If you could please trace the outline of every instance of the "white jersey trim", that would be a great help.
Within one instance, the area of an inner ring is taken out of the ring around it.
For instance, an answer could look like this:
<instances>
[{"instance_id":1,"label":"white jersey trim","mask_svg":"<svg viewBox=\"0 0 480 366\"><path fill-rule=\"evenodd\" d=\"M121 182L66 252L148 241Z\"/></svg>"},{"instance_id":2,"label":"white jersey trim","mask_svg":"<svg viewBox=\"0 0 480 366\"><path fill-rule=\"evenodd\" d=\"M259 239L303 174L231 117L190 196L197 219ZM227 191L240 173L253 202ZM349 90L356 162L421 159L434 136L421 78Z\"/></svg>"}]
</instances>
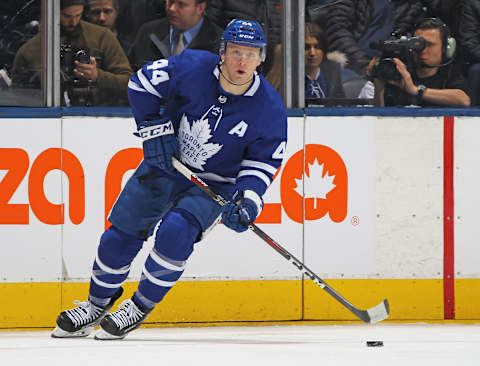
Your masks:
<instances>
[{"instance_id":1,"label":"white jersey trim","mask_svg":"<svg viewBox=\"0 0 480 366\"><path fill-rule=\"evenodd\" d=\"M270 185L271 181L270 179L266 174L256 170L244 170L240 171L237 177L238 178L242 177L243 176L255 176L263 180L267 187Z\"/></svg>"},{"instance_id":2,"label":"white jersey trim","mask_svg":"<svg viewBox=\"0 0 480 366\"><path fill-rule=\"evenodd\" d=\"M131 80L129 80L128 87L128 88L139 92L143 92L146 93L147 91L143 88L142 88L137 84Z\"/></svg>"},{"instance_id":3,"label":"white jersey trim","mask_svg":"<svg viewBox=\"0 0 480 366\"><path fill-rule=\"evenodd\" d=\"M243 160L241 163L242 166L251 167L257 168L263 170L272 174L273 176L277 171L278 170L274 167L268 164L262 162L250 160Z\"/></svg>"},{"instance_id":4,"label":"white jersey trim","mask_svg":"<svg viewBox=\"0 0 480 366\"><path fill-rule=\"evenodd\" d=\"M146 76L143 74L141 69L137 71L137 75L142 85L149 93L154 95L158 97L158 98L162 98L162 97L158 92L158 91L154 89L154 88L150 83Z\"/></svg>"},{"instance_id":5,"label":"white jersey trim","mask_svg":"<svg viewBox=\"0 0 480 366\"><path fill-rule=\"evenodd\" d=\"M254 73L254 81L252 85L248 91L243 95L245 96L252 96L255 94L258 89L260 85L260 78L256 71Z\"/></svg>"},{"instance_id":6,"label":"white jersey trim","mask_svg":"<svg viewBox=\"0 0 480 366\"><path fill-rule=\"evenodd\" d=\"M220 70L218 66L218 65L214 68L213 73L213 74L218 80L220 75Z\"/></svg>"},{"instance_id":7,"label":"white jersey trim","mask_svg":"<svg viewBox=\"0 0 480 366\"><path fill-rule=\"evenodd\" d=\"M246 190L243 192L243 196L246 198L250 199L256 204L257 208L257 217L261 212L263 208L263 201L262 199L255 191L251 190Z\"/></svg>"}]
</instances>

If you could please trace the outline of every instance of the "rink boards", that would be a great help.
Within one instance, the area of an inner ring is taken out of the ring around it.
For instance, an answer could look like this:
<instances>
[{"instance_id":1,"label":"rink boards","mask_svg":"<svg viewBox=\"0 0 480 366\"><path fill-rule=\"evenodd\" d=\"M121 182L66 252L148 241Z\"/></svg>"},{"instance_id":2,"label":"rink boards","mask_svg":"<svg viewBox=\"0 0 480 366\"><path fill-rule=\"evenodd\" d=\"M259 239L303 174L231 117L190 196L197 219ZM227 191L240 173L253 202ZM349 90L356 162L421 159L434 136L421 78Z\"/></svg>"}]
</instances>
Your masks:
<instances>
[{"instance_id":1,"label":"rink boards","mask_svg":"<svg viewBox=\"0 0 480 366\"><path fill-rule=\"evenodd\" d=\"M289 140L284 163L265 197L265 208L257 224L358 307L371 307L387 297L392 305L391 319L436 320L447 318L462 319L480 319L480 250L476 242L480 229L476 222L476 209L479 205L477 162L480 156L476 136L480 136L478 117L346 116L306 116L294 110L289 118ZM0 261L0 328L52 326L59 311L86 297L91 266L100 235L108 225L106 217L120 190L142 158L140 141L132 135L136 125L130 117L71 117L58 118L1 118L0 153L0 240L3 246ZM149 322L275 321L308 319L349 320L355 319L316 285L302 279L297 270L252 233L236 234L219 225L196 247L182 279L150 316ZM126 287L126 296L132 296L143 262L152 244L149 240L135 261Z\"/></svg>"}]
</instances>

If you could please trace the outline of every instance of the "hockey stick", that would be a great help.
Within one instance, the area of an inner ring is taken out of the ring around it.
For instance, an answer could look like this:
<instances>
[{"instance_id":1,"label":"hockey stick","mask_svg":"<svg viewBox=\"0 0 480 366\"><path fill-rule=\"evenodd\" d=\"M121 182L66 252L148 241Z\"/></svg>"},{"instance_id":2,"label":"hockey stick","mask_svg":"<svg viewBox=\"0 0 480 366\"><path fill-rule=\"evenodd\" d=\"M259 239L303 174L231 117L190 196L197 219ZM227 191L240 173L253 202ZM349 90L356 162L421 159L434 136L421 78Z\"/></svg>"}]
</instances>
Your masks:
<instances>
[{"instance_id":1,"label":"hockey stick","mask_svg":"<svg viewBox=\"0 0 480 366\"><path fill-rule=\"evenodd\" d=\"M376 306L366 310L359 309L353 305L331 287L299 260L257 226L253 223L249 223L249 229L251 230L287 260L292 263L295 267L319 286L365 323L375 323L384 320L389 316L390 310L388 300L386 299ZM204 182L193 172L173 156L172 161L173 166L183 175L188 179L198 185L205 193L222 206L228 203L223 197L213 192L208 185Z\"/></svg>"}]
</instances>

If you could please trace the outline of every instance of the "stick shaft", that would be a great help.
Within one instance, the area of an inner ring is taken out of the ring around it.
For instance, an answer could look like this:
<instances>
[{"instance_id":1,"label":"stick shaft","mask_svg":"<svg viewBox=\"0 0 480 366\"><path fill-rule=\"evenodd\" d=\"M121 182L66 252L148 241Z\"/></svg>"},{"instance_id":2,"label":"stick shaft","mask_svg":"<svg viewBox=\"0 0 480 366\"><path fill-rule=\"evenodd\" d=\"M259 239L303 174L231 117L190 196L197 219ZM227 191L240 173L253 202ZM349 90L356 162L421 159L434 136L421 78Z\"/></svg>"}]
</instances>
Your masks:
<instances>
[{"instance_id":1,"label":"stick shaft","mask_svg":"<svg viewBox=\"0 0 480 366\"><path fill-rule=\"evenodd\" d=\"M271 247L297 268L301 272L309 278L339 302L346 308L361 320L367 323L377 322L385 319L389 314L389 306L387 300L373 308L369 310L361 310L354 306L324 281L304 264L292 254L252 222L250 222L248 227L252 231ZM178 171L188 179L198 185L205 193L222 206L226 205L229 202L221 196L212 191L210 187L194 173L173 156L172 164Z\"/></svg>"}]
</instances>

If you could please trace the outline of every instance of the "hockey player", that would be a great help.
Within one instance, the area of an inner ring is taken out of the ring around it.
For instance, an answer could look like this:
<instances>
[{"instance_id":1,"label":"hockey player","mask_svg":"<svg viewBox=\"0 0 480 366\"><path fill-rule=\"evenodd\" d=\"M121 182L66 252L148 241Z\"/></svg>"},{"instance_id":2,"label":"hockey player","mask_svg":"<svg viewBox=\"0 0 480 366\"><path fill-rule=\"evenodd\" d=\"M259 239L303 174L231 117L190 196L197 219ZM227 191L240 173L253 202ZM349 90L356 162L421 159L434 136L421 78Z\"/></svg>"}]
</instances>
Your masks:
<instances>
[{"instance_id":1,"label":"hockey player","mask_svg":"<svg viewBox=\"0 0 480 366\"><path fill-rule=\"evenodd\" d=\"M62 312L59 316L52 337L69 337L86 336L100 323L101 329L95 335L95 339L120 339L139 326L180 277L197 241L221 219L226 226L238 232L246 231L249 220L253 222L263 207L262 197L281 164L286 145L287 133L286 108L274 88L255 71L265 58L266 41L260 25L256 22L236 19L229 23L221 37L220 56L197 50L185 50L182 54L150 63L141 68L131 79L129 85L129 99L137 125L138 134L143 140L144 159L122 191L109 216L112 226L102 235L92 272L88 300L84 302L77 302L78 307ZM122 284L127 278L131 263L161 218L153 246L145 262L139 286L131 298L124 301L117 311L107 314L122 292ZM177 157L215 190L233 201L223 208L172 167L172 155Z\"/></svg>"}]
</instances>

